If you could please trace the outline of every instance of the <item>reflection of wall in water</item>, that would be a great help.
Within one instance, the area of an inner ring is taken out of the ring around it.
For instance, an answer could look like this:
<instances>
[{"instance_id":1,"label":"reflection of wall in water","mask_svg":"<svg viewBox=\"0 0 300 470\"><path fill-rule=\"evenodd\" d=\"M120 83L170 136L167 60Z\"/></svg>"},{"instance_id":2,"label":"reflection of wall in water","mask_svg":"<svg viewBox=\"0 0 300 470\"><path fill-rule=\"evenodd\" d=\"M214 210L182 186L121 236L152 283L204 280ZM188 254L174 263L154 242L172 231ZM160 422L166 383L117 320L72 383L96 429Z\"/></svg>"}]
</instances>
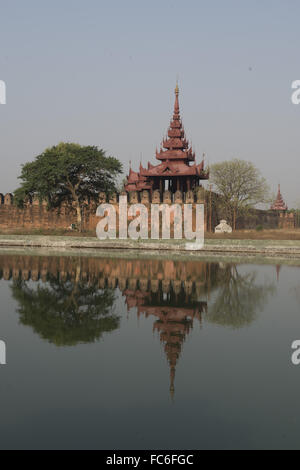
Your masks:
<instances>
[{"instance_id":1,"label":"reflection of wall in water","mask_svg":"<svg viewBox=\"0 0 300 470\"><path fill-rule=\"evenodd\" d=\"M174 389L175 368L181 352L183 343L193 327L193 322L195 318L201 323L203 314L207 309L206 299L211 287L211 279L216 277L218 265L192 261L186 262L167 260L127 260L94 258L44 257L16 256L5 255L0 257L0 276L7 280L12 279L16 280L20 279L46 282L49 276L65 281L68 279L79 280L88 284L96 285L101 289L118 287L124 296L127 309L137 308L137 315L154 316L153 330L159 333L170 366L171 386L172 394Z\"/></svg>"},{"instance_id":2,"label":"reflection of wall in water","mask_svg":"<svg viewBox=\"0 0 300 470\"><path fill-rule=\"evenodd\" d=\"M171 373L171 392L174 388L175 368L184 342L192 327L195 319L201 323L204 312L206 321L231 328L240 328L248 326L254 321L270 295L275 292L274 284L257 282L255 269L242 273L235 264L201 262L197 261L149 260L128 260L104 258L48 257L40 257L0 255L0 277L5 279L24 280L26 285L28 280L48 282L48 289L68 287L67 291L80 288L84 297L87 286L90 286L93 292L107 294L118 287L124 296L128 311L135 307L138 316L154 317L154 330L158 332L170 365ZM29 320L28 324L34 326ZM89 331L90 337L94 336Z\"/></svg>"},{"instance_id":3,"label":"reflection of wall in water","mask_svg":"<svg viewBox=\"0 0 300 470\"><path fill-rule=\"evenodd\" d=\"M62 280L69 278L74 280L80 267L80 280L93 283L97 282L100 286L119 287L122 291L128 286L136 291L138 282L142 289L156 289L155 284L159 281L163 281L162 287L167 293L169 284L173 281L175 291L182 282L187 293L194 283L198 293L203 292L203 286L210 282L211 272L216 270L218 265L209 266L208 263L191 261L190 262L154 260L127 260L94 258L40 257L0 255L0 277L6 280L19 278L36 281L40 279L45 282L49 274Z\"/></svg>"}]
</instances>

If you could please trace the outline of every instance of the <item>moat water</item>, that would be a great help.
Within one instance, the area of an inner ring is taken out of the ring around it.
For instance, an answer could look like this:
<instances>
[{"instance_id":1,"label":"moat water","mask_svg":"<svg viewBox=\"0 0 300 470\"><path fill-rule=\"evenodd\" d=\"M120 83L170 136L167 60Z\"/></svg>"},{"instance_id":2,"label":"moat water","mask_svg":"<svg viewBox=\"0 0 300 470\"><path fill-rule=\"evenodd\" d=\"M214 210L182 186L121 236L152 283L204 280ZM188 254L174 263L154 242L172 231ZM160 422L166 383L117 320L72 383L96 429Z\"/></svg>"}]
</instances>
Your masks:
<instances>
[{"instance_id":1,"label":"moat water","mask_svg":"<svg viewBox=\"0 0 300 470\"><path fill-rule=\"evenodd\" d=\"M262 265L220 262L143 259L31 256L3 253L0 257L0 340L5 341L7 365L0 365L0 448L125 449L217 449L300 448L300 366L292 365L292 342L300 338L300 266Z\"/></svg>"}]
</instances>

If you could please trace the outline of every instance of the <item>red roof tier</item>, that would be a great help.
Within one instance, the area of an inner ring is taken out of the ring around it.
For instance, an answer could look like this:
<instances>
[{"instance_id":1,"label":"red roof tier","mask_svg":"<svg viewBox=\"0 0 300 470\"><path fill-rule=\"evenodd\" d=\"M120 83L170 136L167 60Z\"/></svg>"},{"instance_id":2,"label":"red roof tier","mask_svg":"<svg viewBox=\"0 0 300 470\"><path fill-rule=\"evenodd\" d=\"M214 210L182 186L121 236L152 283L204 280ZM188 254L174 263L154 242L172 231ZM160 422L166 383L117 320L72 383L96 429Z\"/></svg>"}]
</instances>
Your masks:
<instances>
[{"instance_id":1,"label":"red roof tier","mask_svg":"<svg viewBox=\"0 0 300 470\"><path fill-rule=\"evenodd\" d=\"M195 154L187 139L186 139L180 116L179 105L179 89L177 84L175 91L175 99L173 119L167 132L167 136L163 141L161 150L156 152L156 159L163 162L155 166L148 163L148 169L144 168L140 164L140 171L137 173L130 170L125 189L129 191L147 189L162 189L165 181L169 181L169 187L174 193L177 189L188 190L197 185L201 179L209 179L208 172L204 170L204 160L199 164L190 165L190 162L195 162Z\"/></svg>"},{"instance_id":2,"label":"red roof tier","mask_svg":"<svg viewBox=\"0 0 300 470\"><path fill-rule=\"evenodd\" d=\"M285 203L281 194L281 189L279 184L278 188L278 192L277 197L275 203L271 206L271 210L282 211L286 211L288 210L288 206Z\"/></svg>"}]
</instances>

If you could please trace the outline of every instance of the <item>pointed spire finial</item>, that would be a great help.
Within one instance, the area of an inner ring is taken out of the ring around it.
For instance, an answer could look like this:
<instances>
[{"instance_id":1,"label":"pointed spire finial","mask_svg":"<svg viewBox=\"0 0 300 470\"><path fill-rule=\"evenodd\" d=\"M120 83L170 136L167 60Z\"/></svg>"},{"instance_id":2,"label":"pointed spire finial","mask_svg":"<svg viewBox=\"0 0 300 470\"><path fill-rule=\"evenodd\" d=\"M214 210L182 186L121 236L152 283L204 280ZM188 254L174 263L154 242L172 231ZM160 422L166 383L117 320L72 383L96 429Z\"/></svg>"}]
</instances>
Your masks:
<instances>
[{"instance_id":1,"label":"pointed spire finial","mask_svg":"<svg viewBox=\"0 0 300 470\"><path fill-rule=\"evenodd\" d=\"M178 95L179 95L179 77L177 73L176 78L176 83L175 94Z\"/></svg>"},{"instance_id":2,"label":"pointed spire finial","mask_svg":"<svg viewBox=\"0 0 300 470\"><path fill-rule=\"evenodd\" d=\"M179 90L178 81L176 84L175 93L175 97L174 112L173 119L179 120L179 112L180 114L179 107Z\"/></svg>"}]
</instances>

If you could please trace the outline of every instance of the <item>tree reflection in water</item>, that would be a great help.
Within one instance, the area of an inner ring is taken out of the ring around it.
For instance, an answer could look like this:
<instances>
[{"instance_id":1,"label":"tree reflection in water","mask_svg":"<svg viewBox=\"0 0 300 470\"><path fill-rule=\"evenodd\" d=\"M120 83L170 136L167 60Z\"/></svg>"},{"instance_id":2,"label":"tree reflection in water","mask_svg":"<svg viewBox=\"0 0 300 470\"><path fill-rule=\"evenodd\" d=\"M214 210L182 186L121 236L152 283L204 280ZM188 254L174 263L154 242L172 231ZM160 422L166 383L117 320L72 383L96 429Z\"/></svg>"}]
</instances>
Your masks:
<instances>
[{"instance_id":1,"label":"tree reflection in water","mask_svg":"<svg viewBox=\"0 0 300 470\"><path fill-rule=\"evenodd\" d=\"M17 301L21 324L30 326L44 339L59 346L67 346L97 341L105 332L110 332L119 327L119 318L114 312L114 305L119 289L124 297L127 311L134 309L135 315L153 318L153 330L157 332L163 345L170 370L170 391L172 397L175 389L175 369L182 353L183 344L192 330L195 321L200 323L207 322L238 328L250 325L269 298L275 291L275 284L257 281L257 274L253 269L245 273L235 264L210 263L196 260L184 261L153 259L146 260L140 259L82 258L60 257L0 256L0 276L7 280L13 278L12 287L13 296Z\"/></svg>"},{"instance_id":2,"label":"tree reflection in water","mask_svg":"<svg viewBox=\"0 0 300 470\"><path fill-rule=\"evenodd\" d=\"M12 288L13 297L18 301L18 312L20 316L20 320L23 325L31 326L41 337L58 346L71 346L81 343L89 343L100 339L103 333L112 331L119 327L119 318L112 311L116 295L113 289L106 288L102 290L95 284L88 284L80 279L80 269L78 265L75 279L62 280L49 273L47 283L33 285L29 282L19 279L13 281Z\"/></svg>"},{"instance_id":3,"label":"tree reflection in water","mask_svg":"<svg viewBox=\"0 0 300 470\"><path fill-rule=\"evenodd\" d=\"M256 318L258 313L262 310L269 296L274 294L276 290L274 283L257 284L257 273L254 271L241 275L236 264L228 264L220 267L218 278L218 288L215 294L215 299L209 305L206 319L210 322L225 326L230 326L236 328L244 327L251 324Z\"/></svg>"}]
</instances>

